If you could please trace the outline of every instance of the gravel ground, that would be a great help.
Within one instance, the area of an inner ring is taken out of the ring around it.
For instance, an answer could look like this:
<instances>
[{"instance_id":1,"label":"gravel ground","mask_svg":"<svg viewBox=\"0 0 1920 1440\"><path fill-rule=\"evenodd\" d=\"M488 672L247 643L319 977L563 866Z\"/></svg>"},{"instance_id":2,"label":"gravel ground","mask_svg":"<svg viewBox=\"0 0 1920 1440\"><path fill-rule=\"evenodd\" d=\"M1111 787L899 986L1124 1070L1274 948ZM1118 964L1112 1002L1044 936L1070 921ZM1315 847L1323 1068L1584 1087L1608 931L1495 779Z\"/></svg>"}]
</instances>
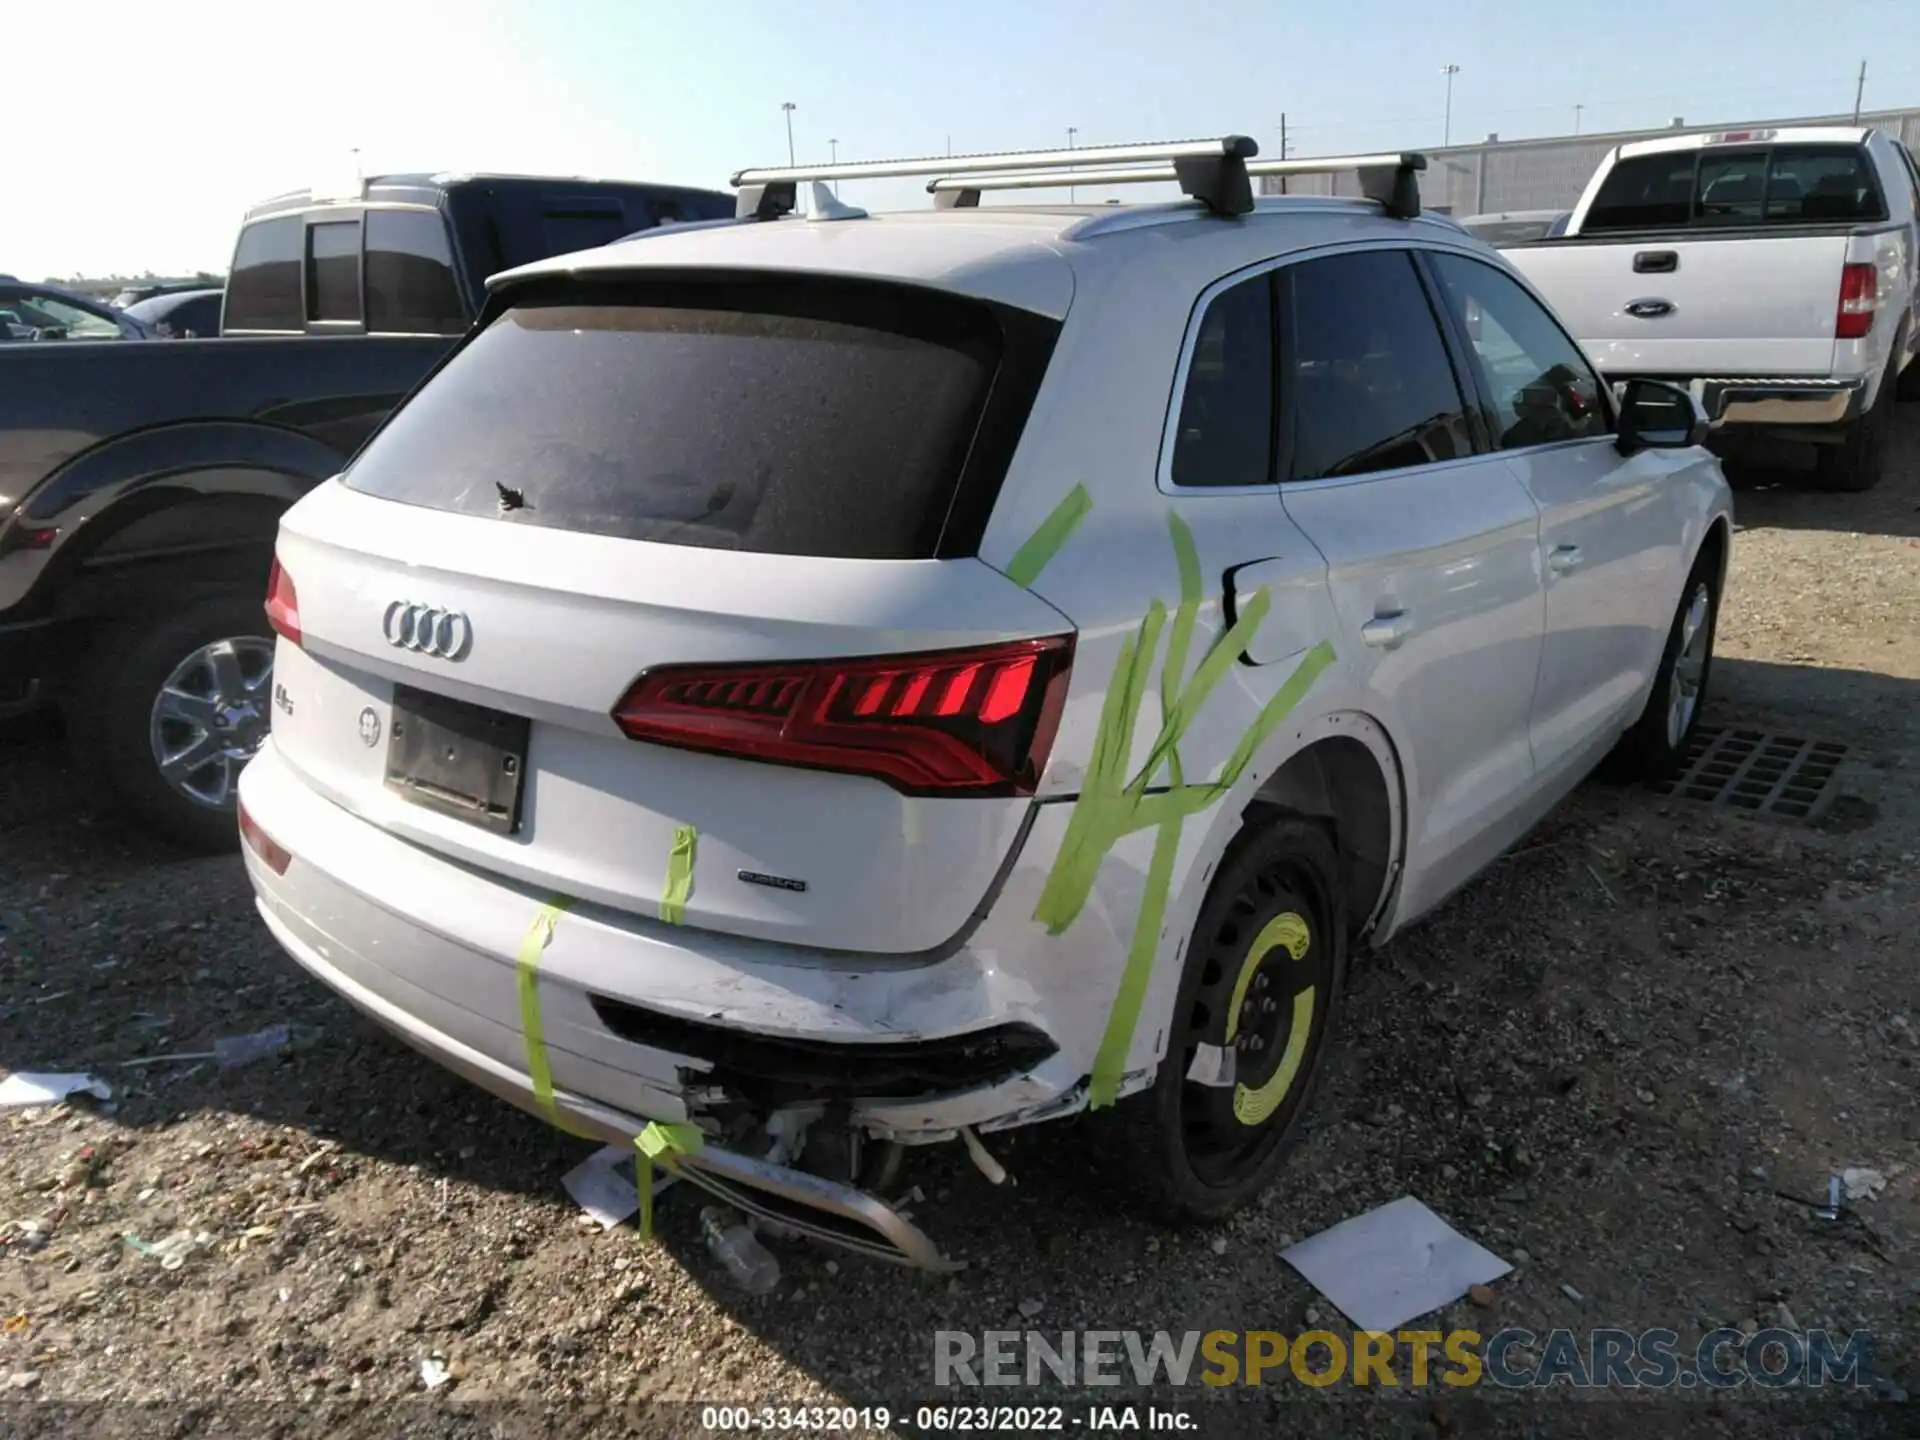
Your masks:
<instances>
[{"instance_id":1,"label":"gravel ground","mask_svg":"<svg viewBox=\"0 0 1920 1440\"><path fill-rule=\"evenodd\" d=\"M291 1433L351 1433L357 1423L445 1434L570 1433L624 1428L699 1429L698 1410L630 1407L666 1399L908 1406L917 1398L1063 1401L1079 1417L1091 1392L932 1392L933 1333L939 1329L1297 1329L1338 1318L1276 1255L1295 1238L1410 1191L1516 1266L1488 1297L1449 1308L1434 1328L1672 1327L1686 1342L1720 1325L1872 1331L1881 1395L1920 1391L1920 891L1920 407L1904 412L1894 473L1866 497L1811 494L1791 470L1739 476L1741 525L1708 722L1841 740L1853 748L1826 818L1795 825L1594 783L1465 893L1354 973L1343 1042L1321 1089L1313 1128L1264 1205L1214 1233L1168 1234L1112 1215L1081 1181L1088 1127L1045 1128L998 1145L1018 1186L1000 1194L951 1153L916 1160L917 1216L971 1263L958 1279L926 1277L787 1243L778 1292L756 1300L732 1291L699 1245L692 1203L663 1199L659 1246L585 1227L557 1181L588 1149L477 1093L360 1021L283 957L256 918L238 859L184 859L89 807L49 725L14 725L0 741L0 1067L94 1069L129 1087L109 1113L89 1103L0 1115L0 1431L190 1433L214 1413ZM1915 1408L1852 1396L1819 1410L1754 1392L1610 1400L1318 1392L1293 1385L1261 1391L1100 1392L1099 1402L1152 1399L1199 1417L1201 1434L1256 1429L1445 1434L1647 1431L1920 1433ZM283 1021L320 1027L312 1049L247 1068L125 1063ZM1831 1224L1805 1206L1841 1167L1872 1167L1886 1186ZM211 1239L174 1270L128 1246L184 1231ZM436 1356L452 1379L429 1396L418 1372Z\"/></svg>"}]
</instances>

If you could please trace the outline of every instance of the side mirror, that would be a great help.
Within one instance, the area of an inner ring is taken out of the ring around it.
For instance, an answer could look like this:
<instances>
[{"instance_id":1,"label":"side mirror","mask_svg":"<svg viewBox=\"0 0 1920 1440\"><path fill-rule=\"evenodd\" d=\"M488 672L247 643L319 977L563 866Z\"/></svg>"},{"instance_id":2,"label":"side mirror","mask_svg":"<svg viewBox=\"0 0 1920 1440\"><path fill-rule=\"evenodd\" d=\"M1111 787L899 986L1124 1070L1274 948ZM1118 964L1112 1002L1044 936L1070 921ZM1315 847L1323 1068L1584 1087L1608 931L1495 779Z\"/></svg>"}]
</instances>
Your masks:
<instances>
[{"instance_id":1,"label":"side mirror","mask_svg":"<svg viewBox=\"0 0 1920 1440\"><path fill-rule=\"evenodd\" d=\"M1711 427L1706 411L1690 392L1677 386L1656 380L1637 378L1626 381L1620 395L1617 447L1624 456L1655 448L1684 448L1704 444Z\"/></svg>"}]
</instances>

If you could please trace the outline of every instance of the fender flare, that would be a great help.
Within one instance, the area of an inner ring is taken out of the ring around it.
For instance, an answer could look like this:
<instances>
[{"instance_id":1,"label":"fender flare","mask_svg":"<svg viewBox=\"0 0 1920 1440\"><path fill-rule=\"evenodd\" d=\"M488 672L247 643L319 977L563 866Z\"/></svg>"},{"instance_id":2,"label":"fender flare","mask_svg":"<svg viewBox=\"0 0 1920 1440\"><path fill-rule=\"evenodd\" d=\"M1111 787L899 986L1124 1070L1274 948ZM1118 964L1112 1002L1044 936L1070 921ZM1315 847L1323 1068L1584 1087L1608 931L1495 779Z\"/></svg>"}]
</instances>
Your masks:
<instances>
[{"instance_id":1,"label":"fender flare","mask_svg":"<svg viewBox=\"0 0 1920 1440\"><path fill-rule=\"evenodd\" d=\"M1372 715L1355 707L1335 706L1284 728L1256 758L1233 791L1212 810L1202 843L1206 862L1190 871L1177 903L1189 929L1222 856L1234 838L1248 823L1247 817L1265 785L1288 764L1316 744L1331 739L1353 740L1365 747L1378 765L1387 794L1389 833L1386 878L1376 902L1357 930L1362 936L1373 932L1388 913L1404 870L1407 839L1407 786L1399 749L1384 725Z\"/></svg>"},{"instance_id":2,"label":"fender flare","mask_svg":"<svg viewBox=\"0 0 1920 1440\"><path fill-rule=\"evenodd\" d=\"M343 467L345 456L330 446L299 431L259 422L223 420L159 426L121 434L76 455L48 475L24 497L20 513L33 524L59 526L64 532L89 522L133 492L159 485L201 493L246 493L272 495L289 503Z\"/></svg>"}]
</instances>

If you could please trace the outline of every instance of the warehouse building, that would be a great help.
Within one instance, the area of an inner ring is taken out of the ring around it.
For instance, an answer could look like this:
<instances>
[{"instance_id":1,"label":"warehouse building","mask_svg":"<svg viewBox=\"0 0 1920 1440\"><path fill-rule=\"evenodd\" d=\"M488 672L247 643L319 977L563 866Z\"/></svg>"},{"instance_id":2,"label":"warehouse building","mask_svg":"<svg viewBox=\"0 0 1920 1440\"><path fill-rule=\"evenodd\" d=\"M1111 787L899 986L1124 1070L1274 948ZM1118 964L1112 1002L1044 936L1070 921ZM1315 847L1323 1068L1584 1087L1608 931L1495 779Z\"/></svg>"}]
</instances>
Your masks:
<instances>
[{"instance_id":1,"label":"warehouse building","mask_svg":"<svg viewBox=\"0 0 1920 1440\"><path fill-rule=\"evenodd\" d=\"M1491 134L1484 142L1426 150L1428 168L1421 180L1423 205L1433 210L1463 216L1506 211L1571 210L1604 156L1615 146L1669 134L1710 133L1725 130L1856 123L1849 114L1689 126L1678 117L1665 129L1503 141ZM1857 124L1890 132L1920 154L1920 108L1861 112ZM1331 176L1305 176L1288 178L1285 188L1293 193L1358 195L1357 177L1350 173ZM1282 193L1282 183L1277 177L1263 177L1263 193Z\"/></svg>"}]
</instances>

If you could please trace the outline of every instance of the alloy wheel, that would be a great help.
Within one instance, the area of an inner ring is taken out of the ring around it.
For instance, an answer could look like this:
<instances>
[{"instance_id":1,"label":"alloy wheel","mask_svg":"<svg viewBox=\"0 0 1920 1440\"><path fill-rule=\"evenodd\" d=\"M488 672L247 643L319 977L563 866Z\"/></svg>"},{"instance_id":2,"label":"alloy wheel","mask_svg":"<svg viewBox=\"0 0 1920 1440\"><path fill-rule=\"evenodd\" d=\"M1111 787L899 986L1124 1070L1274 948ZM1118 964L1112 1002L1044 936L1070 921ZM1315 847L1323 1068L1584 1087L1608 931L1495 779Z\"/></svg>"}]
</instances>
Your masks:
<instances>
[{"instance_id":1,"label":"alloy wheel","mask_svg":"<svg viewBox=\"0 0 1920 1440\"><path fill-rule=\"evenodd\" d=\"M1708 659L1711 636L1711 592L1703 581L1697 585L1689 597L1681 621L1680 645L1676 649L1668 695L1667 738L1670 747L1677 750L1684 742L1699 706Z\"/></svg>"},{"instance_id":2,"label":"alloy wheel","mask_svg":"<svg viewBox=\"0 0 1920 1440\"><path fill-rule=\"evenodd\" d=\"M242 636L214 641L192 652L175 667L156 695L151 711L149 735L153 759L167 785L190 801L215 810L231 806L239 772L264 744L270 730L270 700L274 653L273 642L262 637Z\"/></svg>"}]
</instances>

